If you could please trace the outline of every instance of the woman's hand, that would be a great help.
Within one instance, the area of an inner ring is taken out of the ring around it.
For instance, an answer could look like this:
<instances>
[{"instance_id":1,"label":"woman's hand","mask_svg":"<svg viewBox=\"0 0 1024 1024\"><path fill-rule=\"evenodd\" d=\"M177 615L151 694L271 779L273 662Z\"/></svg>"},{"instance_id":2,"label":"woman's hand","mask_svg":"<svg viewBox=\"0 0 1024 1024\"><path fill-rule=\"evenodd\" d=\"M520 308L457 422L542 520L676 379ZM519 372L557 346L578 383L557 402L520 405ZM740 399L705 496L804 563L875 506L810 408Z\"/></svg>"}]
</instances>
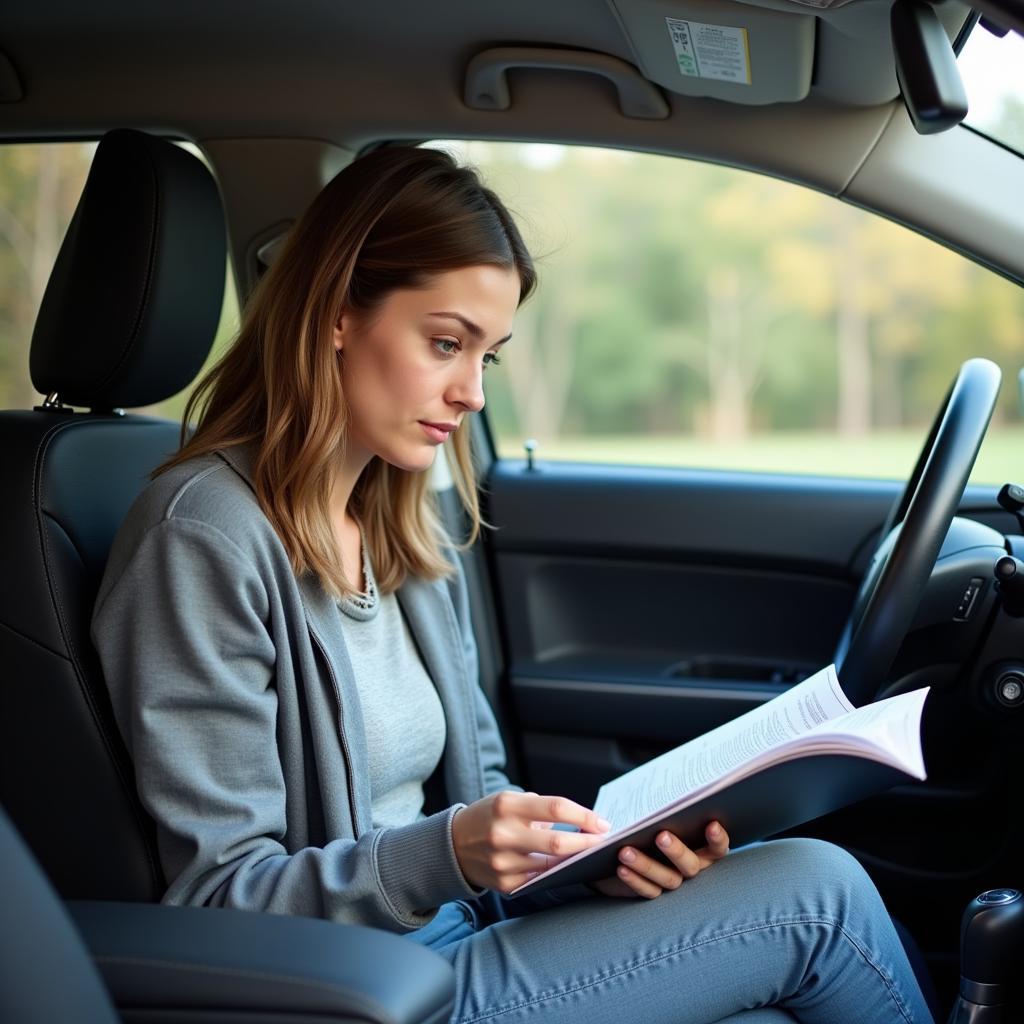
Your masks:
<instances>
[{"instance_id":1,"label":"woman's hand","mask_svg":"<svg viewBox=\"0 0 1024 1024\"><path fill-rule=\"evenodd\" d=\"M707 845L694 852L673 834L666 832L659 833L656 841L660 851L673 863L671 867L663 862L650 857L634 847L626 846L619 850L619 865L616 876L596 882L592 886L605 895L617 897L642 897L653 899L667 890L677 889L685 880L693 877L729 852L729 838L724 828L717 822L710 822L705 831Z\"/></svg>"},{"instance_id":2,"label":"woman's hand","mask_svg":"<svg viewBox=\"0 0 1024 1024\"><path fill-rule=\"evenodd\" d=\"M453 818L452 833L456 857L463 874L472 885L508 893L563 858L589 848L601 842L610 826L593 812L566 798L502 790L460 809ZM582 831L574 832L551 829L552 823L565 823L577 826Z\"/></svg>"}]
</instances>

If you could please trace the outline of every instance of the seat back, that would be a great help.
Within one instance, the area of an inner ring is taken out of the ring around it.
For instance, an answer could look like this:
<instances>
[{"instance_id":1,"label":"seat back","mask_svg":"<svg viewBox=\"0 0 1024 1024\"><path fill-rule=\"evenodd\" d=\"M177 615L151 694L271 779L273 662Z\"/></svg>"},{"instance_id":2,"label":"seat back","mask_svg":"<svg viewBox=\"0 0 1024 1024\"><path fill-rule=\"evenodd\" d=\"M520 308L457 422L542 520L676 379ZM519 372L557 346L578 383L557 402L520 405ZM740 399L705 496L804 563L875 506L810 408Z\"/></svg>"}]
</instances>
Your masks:
<instances>
[{"instance_id":1,"label":"seat back","mask_svg":"<svg viewBox=\"0 0 1024 1024\"><path fill-rule=\"evenodd\" d=\"M114 1024L119 1020L102 981L66 911L0 808L0 897L5 911L0 916L0 1020L29 1024L51 1024L56 1021L88 1021L94 1024Z\"/></svg>"},{"instance_id":2,"label":"seat back","mask_svg":"<svg viewBox=\"0 0 1024 1024\"><path fill-rule=\"evenodd\" d=\"M36 409L0 413L0 530L4 583L0 591L0 752L0 800L63 898L153 900L164 892L152 826L137 797L129 759L116 727L89 629L94 600L115 532L153 469L179 447L179 424L120 411L158 402L188 386L207 356L219 322L226 264L225 220L214 180L201 161L172 143L122 129L103 138L46 290L33 337L30 364L34 387L50 397Z\"/></svg>"}]
</instances>

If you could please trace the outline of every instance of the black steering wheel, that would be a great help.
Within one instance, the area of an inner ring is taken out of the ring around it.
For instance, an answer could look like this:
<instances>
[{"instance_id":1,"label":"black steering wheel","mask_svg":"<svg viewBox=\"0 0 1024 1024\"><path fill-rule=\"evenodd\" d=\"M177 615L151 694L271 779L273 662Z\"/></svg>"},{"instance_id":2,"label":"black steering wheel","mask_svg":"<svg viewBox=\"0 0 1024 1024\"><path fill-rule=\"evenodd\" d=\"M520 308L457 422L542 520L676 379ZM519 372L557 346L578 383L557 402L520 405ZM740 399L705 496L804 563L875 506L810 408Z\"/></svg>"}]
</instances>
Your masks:
<instances>
[{"instance_id":1,"label":"black steering wheel","mask_svg":"<svg viewBox=\"0 0 1024 1024\"><path fill-rule=\"evenodd\" d=\"M936 417L907 484L890 511L879 544L863 580L833 659L844 691L856 706L875 700L901 644L912 623L926 585L957 510L994 409L1002 373L990 360L974 358L963 363Z\"/></svg>"}]
</instances>

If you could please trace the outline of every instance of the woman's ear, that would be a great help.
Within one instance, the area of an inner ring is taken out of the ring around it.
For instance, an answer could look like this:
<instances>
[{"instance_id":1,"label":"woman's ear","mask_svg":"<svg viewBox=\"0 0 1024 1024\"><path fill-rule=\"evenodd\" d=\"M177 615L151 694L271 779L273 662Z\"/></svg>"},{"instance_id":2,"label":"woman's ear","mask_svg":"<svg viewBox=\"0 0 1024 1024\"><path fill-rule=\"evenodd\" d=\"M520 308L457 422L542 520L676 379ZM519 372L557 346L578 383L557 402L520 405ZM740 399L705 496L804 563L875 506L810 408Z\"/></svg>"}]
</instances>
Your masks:
<instances>
[{"instance_id":1,"label":"woman's ear","mask_svg":"<svg viewBox=\"0 0 1024 1024\"><path fill-rule=\"evenodd\" d=\"M336 351L341 352L343 348L347 316L342 312L333 330L333 340Z\"/></svg>"}]
</instances>

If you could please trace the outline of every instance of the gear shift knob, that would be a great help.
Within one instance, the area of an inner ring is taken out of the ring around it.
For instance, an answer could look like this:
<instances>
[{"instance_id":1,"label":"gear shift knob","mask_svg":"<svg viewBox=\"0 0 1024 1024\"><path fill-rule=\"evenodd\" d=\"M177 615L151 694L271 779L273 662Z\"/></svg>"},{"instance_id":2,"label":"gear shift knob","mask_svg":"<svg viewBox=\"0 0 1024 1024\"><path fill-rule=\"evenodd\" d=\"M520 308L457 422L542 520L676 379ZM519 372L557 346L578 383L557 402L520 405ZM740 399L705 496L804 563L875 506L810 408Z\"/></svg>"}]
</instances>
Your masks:
<instances>
[{"instance_id":1,"label":"gear shift knob","mask_svg":"<svg viewBox=\"0 0 1024 1024\"><path fill-rule=\"evenodd\" d=\"M960 996L949 1019L951 1024L996 1024L1003 1019L1002 1011L1005 1000L1005 984L1015 970L1019 971L1021 951L1024 947L1024 898L1018 889L1005 888L986 891L970 902L963 915L961 929L961 971Z\"/></svg>"}]
</instances>

